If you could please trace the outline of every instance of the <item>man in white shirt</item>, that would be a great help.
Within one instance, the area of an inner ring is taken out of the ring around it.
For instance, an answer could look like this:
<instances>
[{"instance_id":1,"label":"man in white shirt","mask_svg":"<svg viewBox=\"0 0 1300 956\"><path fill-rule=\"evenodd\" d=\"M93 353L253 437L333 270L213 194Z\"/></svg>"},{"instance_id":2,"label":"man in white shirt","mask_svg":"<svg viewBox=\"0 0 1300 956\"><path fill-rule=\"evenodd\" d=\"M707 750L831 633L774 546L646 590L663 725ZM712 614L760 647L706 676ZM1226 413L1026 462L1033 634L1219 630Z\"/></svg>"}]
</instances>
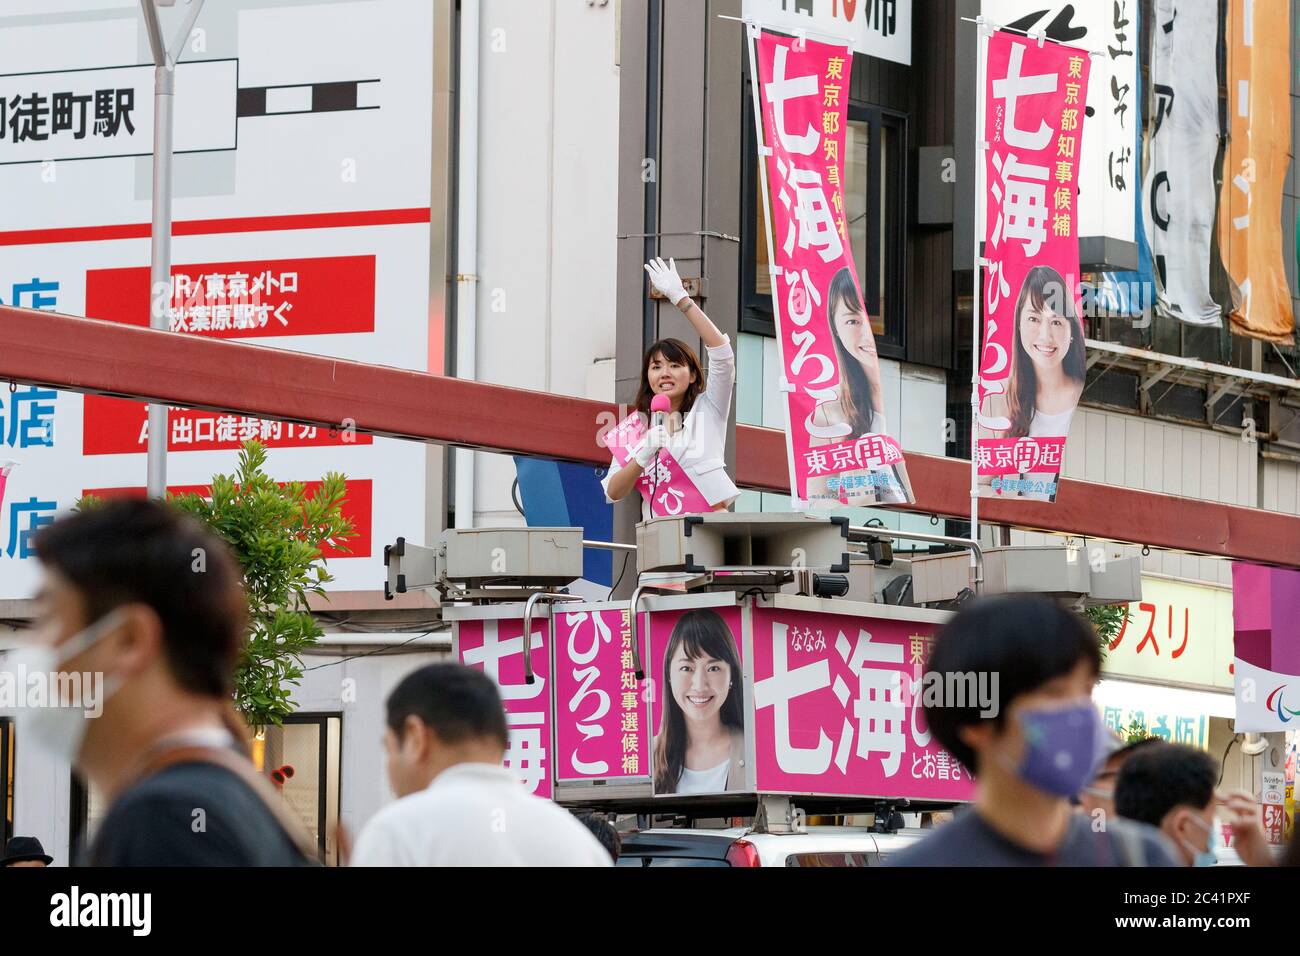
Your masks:
<instances>
[{"instance_id":1,"label":"man in white shirt","mask_svg":"<svg viewBox=\"0 0 1300 956\"><path fill-rule=\"evenodd\" d=\"M388 698L386 740L388 780L399 799L376 814L362 830L352 855L352 866L610 866L610 856L588 829L560 806L531 794L502 763L508 740L506 719L496 687L484 673L452 662L424 666L403 679Z\"/></svg>"}]
</instances>

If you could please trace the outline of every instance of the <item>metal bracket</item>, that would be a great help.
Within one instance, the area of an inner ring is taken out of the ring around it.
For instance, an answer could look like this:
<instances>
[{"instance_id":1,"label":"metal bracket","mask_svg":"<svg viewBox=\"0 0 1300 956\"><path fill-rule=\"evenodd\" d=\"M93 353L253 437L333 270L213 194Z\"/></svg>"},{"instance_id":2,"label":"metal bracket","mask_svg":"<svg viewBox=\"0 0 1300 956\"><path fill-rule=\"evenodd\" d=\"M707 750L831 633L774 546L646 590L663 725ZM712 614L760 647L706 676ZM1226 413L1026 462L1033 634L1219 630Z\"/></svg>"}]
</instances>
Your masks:
<instances>
[{"instance_id":1,"label":"metal bracket","mask_svg":"<svg viewBox=\"0 0 1300 956\"><path fill-rule=\"evenodd\" d=\"M584 599L580 595L564 594L552 592L537 592L529 597L525 605L523 623L522 644L525 678L525 683L529 685L536 683L531 662L531 626L533 611L537 603L543 599L549 602L564 601L580 601Z\"/></svg>"},{"instance_id":2,"label":"metal bracket","mask_svg":"<svg viewBox=\"0 0 1300 956\"><path fill-rule=\"evenodd\" d=\"M751 832L761 834L794 834L806 832L806 819L804 811L793 806L788 796L761 794L759 799Z\"/></svg>"}]
</instances>

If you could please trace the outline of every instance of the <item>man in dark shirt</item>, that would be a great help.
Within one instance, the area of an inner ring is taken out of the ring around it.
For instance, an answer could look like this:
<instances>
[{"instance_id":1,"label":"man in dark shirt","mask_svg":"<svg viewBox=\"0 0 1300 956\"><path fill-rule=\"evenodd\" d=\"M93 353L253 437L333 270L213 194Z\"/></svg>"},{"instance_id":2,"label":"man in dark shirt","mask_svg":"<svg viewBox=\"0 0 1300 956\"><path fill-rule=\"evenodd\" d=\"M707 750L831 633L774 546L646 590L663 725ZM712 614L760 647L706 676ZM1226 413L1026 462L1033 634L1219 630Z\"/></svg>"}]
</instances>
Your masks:
<instances>
[{"instance_id":1,"label":"man in dark shirt","mask_svg":"<svg viewBox=\"0 0 1300 956\"><path fill-rule=\"evenodd\" d=\"M89 864L111 866L288 866L309 864L310 845L280 798L248 759L246 729L232 708L233 677L244 640L245 600L238 566L226 545L194 520L159 502L116 501L67 517L40 531L33 544L44 575L38 597L37 643L29 652L28 672L58 673L65 689L58 708L29 708L27 738L72 762L109 805L87 856Z\"/></svg>"},{"instance_id":2,"label":"man in dark shirt","mask_svg":"<svg viewBox=\"0 0 1300 956\"><path fill-rule=\"evenodd\" d=\"M942 677L946 693L925 695L925 714L933 736L977 778L974 804L920 843L890 858L890 866L1173 866L1167 844L1153 828L1112 818L1097 821L1073 811L1070 800L1089 782L1106 753L1106 731L1090 698L1101 664L1098 636L1084 619L1045 597L1006 596L973 601L937 634L927 670ZM990 700L971 700L962 688L991 687Z\"/></svg>"}]
</instances>

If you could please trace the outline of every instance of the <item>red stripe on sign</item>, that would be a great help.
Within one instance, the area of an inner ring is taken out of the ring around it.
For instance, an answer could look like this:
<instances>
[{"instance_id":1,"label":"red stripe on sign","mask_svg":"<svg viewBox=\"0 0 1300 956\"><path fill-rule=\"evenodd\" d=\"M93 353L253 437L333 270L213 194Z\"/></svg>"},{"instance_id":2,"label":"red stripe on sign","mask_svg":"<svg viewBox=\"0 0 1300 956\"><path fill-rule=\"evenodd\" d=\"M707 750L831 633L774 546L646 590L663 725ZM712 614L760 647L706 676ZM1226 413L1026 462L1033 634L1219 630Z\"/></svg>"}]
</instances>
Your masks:
<instances>
[{"instance_id":1,"label":"red stripe on sign","mask_svg":"<svg viewBox=\"0 0 1300 956\"><path fill-rule=\"evenodd\" d=\"M168 450L174 452L238 449L246 439L256 439L268 448L370 445L374 439L368 434L334 430L291 422L269 421L214 411L170 408L168 418ZM147 404L87 393L84 401L83 455L143 453L147 451Z\"/></svg>"},{"instance_id":2,"label":"red stripe on sign","mask_svg":"<svg viewBox=\"0 0 1300 956\"><path fill-rule=\"evenodd\" d=\"M341 508L343 516L351 520L355 536L345 540L346 552L338 548L326 546L321 549L323 558L355 558L370 557L372 550L373 503L373 479L346 480L346 495ZM92 495L105 499L120 497L145 497L146 489L142 486L83 489L83 495ZM169 485L167 490L170 495L183 495L191 492L206 496L210 491L210 485ZM321 485L321 481L303 482L306 497L311 497Z\"/></svg>"},{"instance_id":3,"label":"red stripe on sign","mask_svg":"<svg viewBox=\"0 0 1300 956\"><path fill-rule=\"evenodd\" d=\"M375 255L187 264L172 266L173 293L169 324L173 331L206 337L251 339L279 336L374 332ZM149 325L150 269L144 266L86 271L86 316L140 327Z\"/></svg>"},{"instance_id":4,"label":"red stripe on sign","mask_svg":"<svg viewBox=\"0 0 1300 956\"><path fill-rule=\"evenodd\" d=\"M178 221L173 223L172 232L174 236L328 228L427 223L431 221L431 210L427 207L346 212ZM149 238L152 226L148 223L24 230L0 231L0 246L99 241L141 238Z\"/></svg>"}]
</instances>

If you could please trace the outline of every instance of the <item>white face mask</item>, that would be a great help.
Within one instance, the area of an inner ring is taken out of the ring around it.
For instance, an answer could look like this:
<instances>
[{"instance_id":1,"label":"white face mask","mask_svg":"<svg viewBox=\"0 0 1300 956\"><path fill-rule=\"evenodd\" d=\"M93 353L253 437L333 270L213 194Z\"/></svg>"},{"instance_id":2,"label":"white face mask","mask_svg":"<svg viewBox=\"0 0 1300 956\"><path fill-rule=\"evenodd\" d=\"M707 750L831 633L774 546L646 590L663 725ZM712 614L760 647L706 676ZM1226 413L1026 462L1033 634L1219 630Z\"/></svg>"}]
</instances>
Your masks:
<instances>
[{"instance_id":1,"label":"white face mask","mask_svg":"<svg viewBox=\"0 0 1300 956\"><path fill-rule=\"evenodd\" d=\"M20 739L31 740L35 746L69 763L76 763L88 728L87 702L83 700L70 706L58 706L51 693L50 705L41 707L24 706L17 709L15 715L16 729ZM113 610L69 639L55 646L44 644L22 648L9 656L10 667L15 673L40 674L44 680L57 673L65 662L92 647L122 622L124 615L120 608ZM102 712L103 703L121 686L121 680L115 678L104 681L95 707ZM57 681L52 681L52 687L57 688Z\"/></svg>"}]
</instances>

